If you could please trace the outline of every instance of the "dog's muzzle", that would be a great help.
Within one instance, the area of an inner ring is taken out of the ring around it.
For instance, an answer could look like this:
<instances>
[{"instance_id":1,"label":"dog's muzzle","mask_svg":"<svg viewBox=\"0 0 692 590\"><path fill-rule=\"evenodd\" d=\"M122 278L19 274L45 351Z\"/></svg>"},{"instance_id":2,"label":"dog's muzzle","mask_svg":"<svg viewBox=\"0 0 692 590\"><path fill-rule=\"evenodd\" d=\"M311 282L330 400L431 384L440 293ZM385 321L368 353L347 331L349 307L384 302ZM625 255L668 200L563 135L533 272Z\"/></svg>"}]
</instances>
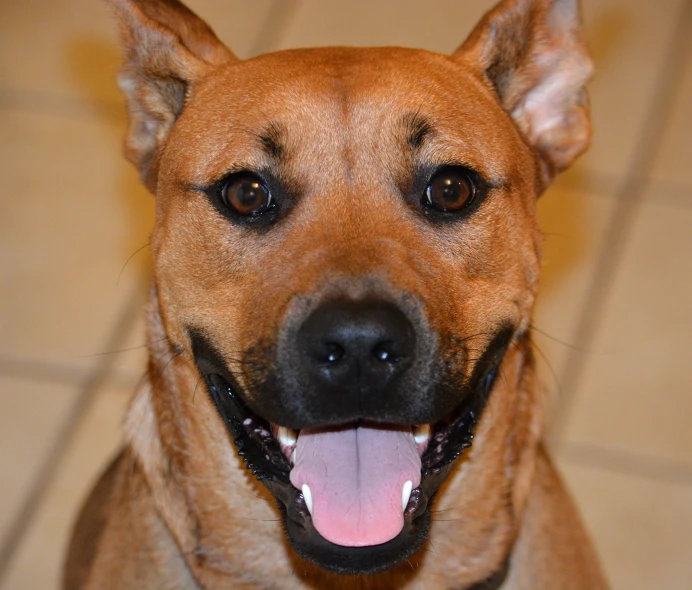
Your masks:
<instances>
[{"instance_id":1,"label":"dog's muzzle","mask_svg":"<svg viewBox=\"0 0 692 590\"><path fill-rule=\"evenodd\" d=\"M430 423L449 413L458 401L456 396L434 391L437 380L435 374L440 372L437 340L418 309L409 303L408 310L404 305L381 299L356 300L341 298L328 300L305 312L289 316L280 330L272 353L273 367L262 382L253 387L253 409L271 422L297 430L343 425L363 421L406 425ZM264 360L251 357L247 359L248 365L262 366Z\"/></svg>"},{"instance_id":2,"label":"dog's muzzle","mask_svg":"<svg viewBox=\"0 0 692 590\"><path fill-rule=\"evenodd\" d=\"M511 328L498 331L468 377L452 385L440 377L435 338L421 329L421 324L390 302L333 300L315 307L304 319L279 337L276 369L252 395L244 394L222 356L200 332L190 331L195 359L215 404L248 467L275 496L284 515L288 537L299 555L327 569L346 574L384 571L409 557L419 549L429 526L429 504L456 459L471 443L474 427L488 400L499 366L512 334Z\"/></svg>"}]
</instances>

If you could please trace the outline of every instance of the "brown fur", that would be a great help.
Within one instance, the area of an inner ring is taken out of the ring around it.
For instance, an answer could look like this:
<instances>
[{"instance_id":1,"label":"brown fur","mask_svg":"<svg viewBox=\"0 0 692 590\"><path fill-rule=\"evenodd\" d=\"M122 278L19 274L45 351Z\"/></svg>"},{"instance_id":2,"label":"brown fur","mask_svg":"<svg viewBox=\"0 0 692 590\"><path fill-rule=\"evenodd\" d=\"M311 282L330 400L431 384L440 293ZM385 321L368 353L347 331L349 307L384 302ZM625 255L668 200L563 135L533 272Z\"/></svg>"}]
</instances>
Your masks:
<instances>
[{"instance_id":1,"label":"brown fur","mask_svg":"<svg viewBox=\"0 0 692 590\"><path fill-rule=\"evenodd\" d=\"M507 0L488 14L453 57L399 48L294 50L238 61L202 22L174 0L110 0L122 24L127 58L121 81L131 112L126 152L157 199L157 218L151 242L155 271L148 312L150 358L148 378L133 399L126 423L127 448L95 490L79 521L66 568L65 588L390 589L394 588L465 589L495 573L511 555L504 589L605 589L590 542L541 444L542 408L528 334L537 287L542 239L535 214L537 195L587 146L590 131L584 85L591 72L581 38L577 5L569 0ZM300 559L287 544L271 495L245 470L193 364L186 326L197 326L211 336L249 396L256 376L245 368L253 358L261 375L263 353L276 338L278 326L294 311L296 294L318 298L345 283L362 292L381 289L409 293L423 303L427 321L441 338L466 342L450 363L466 375L495 328L507 322L517 328L470 451L464 454L439 492L428 543L413 559L387 572L361 578L332 575ZM439 162L459 160L497 182L490 198L466 223L433 226L415 214L403 199L414 157ZM280 224L266 232L249 232L230 225L197 190L233 170L270 166L301 199ZM425 141L409 140L416 130L421 115L432 127Z\"/></svg>"}]
</instances>

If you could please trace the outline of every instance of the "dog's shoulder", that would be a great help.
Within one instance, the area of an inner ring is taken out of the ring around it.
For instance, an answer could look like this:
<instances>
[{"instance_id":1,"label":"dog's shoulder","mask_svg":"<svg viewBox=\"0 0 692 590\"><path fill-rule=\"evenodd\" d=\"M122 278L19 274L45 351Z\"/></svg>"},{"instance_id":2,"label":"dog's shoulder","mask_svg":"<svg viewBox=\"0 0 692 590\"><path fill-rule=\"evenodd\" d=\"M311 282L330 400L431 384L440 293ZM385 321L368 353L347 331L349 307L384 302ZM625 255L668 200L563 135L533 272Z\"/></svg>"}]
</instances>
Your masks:
<instances>
[{"instance_id":1,"label":"dog's shoulder","mask_svg":"<svg viewBox=\"0 0 692 590\"><path fill-rule=\"evenodd\" d=\"M602 576L598 558L590 542L577 510L546 450L541 443L536 460L536 472L517 543L512 553L510 573L503 588L559 588L563 590L607 590L608 586Z\"/></svg>"},{"instance_id":2,"label":"dog's shoulder","mask_svg":"<svg viewBox=\"0 0 692 590\"><path fill-rule=\"evenodd\" d=\"M63 586L64 590L85 590L111 588L113 580L118 580L118 588L159 588L191 590L198 587L165 525L155 509L152 495L138 464L129 450L125 448L110 464L91 493L78 518L75 533L68 550Z\"/></svg>"}]
</instances>

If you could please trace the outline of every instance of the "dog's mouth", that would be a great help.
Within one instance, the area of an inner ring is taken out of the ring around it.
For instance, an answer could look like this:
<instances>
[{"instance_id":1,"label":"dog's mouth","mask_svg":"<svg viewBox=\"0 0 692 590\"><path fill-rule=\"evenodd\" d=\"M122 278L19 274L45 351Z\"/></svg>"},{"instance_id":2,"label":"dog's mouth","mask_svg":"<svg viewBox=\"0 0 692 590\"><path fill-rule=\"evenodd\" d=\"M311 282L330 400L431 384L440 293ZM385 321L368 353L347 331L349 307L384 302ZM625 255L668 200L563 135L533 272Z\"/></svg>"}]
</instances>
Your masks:
<instances>
[{"instance_id":1,"label":"dog's mouth","mask_svg":"<svg viewBox=\"0 0 692 590\"><path fill-rule=\"evenodd\" d=\"M367 574L389 569L419 551L429 527L431 501L457 458L471 445L475 427L486 405L511 335L511 330L503 330L492 340L464 387L463 399L454 411L434 424L384 424L362 421L337 427L311 428L296 431L269 422L251 410L244 401L239 387L227 369L218 363L218 356L203 338L193 334L193 349L197 364L231 437L248 468L274 495L284 516L287 535L295 550L304 558L328 570L344 574Z\"/></svg>"}]
</instances>

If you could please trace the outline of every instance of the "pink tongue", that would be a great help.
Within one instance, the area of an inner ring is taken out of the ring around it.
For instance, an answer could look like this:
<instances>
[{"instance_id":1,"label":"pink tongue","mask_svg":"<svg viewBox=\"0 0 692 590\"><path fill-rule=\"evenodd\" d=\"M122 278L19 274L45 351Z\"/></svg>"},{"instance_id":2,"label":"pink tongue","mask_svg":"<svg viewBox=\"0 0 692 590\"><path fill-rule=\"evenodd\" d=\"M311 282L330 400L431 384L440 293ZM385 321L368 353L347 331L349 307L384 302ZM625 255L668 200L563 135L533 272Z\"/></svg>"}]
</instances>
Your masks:
<instances>
[{"instance_id":1,"label":"pink tongue","mask_svg":"<svg viewBox=\"0 0 692 590\"><path fill-rule=\"evenodd\" d=\"M420 485L421 463L417 447L410 428L397 429L359 426L359 427L324 430L302 430L297 441L295 465L290 473L291 484L299 490L306 484L310 487L312 499L312 518L315 529L327 540L338 545L354 547L382 544L396 537L403 528L402 492L405 483L411 480L413 490Z\"/></svg>"}]
</instances>

